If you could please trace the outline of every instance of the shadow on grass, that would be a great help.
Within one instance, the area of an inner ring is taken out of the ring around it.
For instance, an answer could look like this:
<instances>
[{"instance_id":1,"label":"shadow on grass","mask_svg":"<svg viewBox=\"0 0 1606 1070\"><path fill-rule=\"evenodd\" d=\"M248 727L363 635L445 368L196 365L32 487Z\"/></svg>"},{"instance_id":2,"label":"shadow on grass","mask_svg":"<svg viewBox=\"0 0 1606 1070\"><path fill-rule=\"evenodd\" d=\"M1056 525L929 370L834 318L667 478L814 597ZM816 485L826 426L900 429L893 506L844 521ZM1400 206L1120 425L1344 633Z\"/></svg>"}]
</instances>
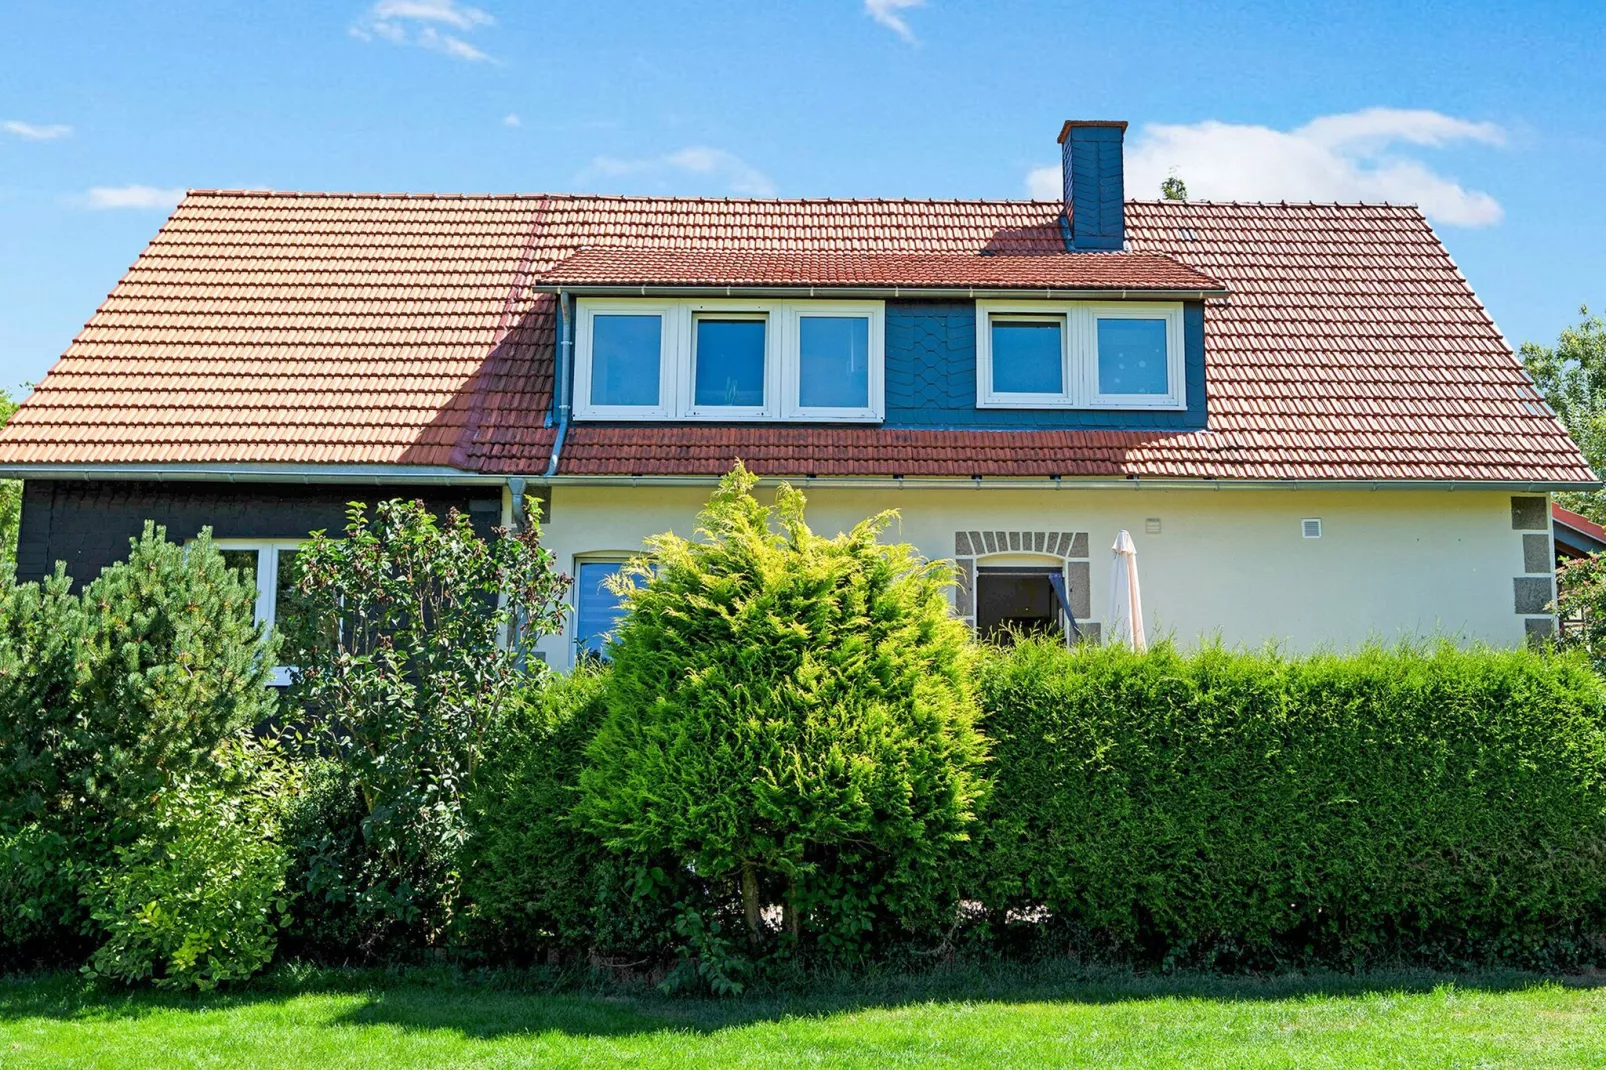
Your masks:
<instances>
[{"instance_id":1,"label":"shadow on grass","mask_svg":"<svg viewBox=\"0 0 1606 1070\"><path fill-rule=\"evenodd\" d=\"M110 988L63 972L0 979L0 1023L28 1018L94 1022L177 1012L208 1015L310 999L308 1023L330 1026L383 1026L421 1032L446 1031L474 1039L554 1033L580 1037L617 1037L669 1031L707 1033L765 1022L945 1002L1106 1004L1169 999L1229 1002L1269 1002L1430 992L1442 986L1487 993L1517 992L1552 984L1582 988L1606 987L1606 973L1547 975L1510 971L1463 973L1404 971L1361 974L1313 973L1255 977L1228 977L1198 973L1158 974L1047 962L1031 966L950 967L919 974L826 979L798 989L735 999L666 998L647 988L596 985L586 992L519 975L463 976L447 970L302 970L274 974L240 990L202 995ZM337 1009L316 1007L318 996L358 997Z\"/></svg>"}]
</instances>

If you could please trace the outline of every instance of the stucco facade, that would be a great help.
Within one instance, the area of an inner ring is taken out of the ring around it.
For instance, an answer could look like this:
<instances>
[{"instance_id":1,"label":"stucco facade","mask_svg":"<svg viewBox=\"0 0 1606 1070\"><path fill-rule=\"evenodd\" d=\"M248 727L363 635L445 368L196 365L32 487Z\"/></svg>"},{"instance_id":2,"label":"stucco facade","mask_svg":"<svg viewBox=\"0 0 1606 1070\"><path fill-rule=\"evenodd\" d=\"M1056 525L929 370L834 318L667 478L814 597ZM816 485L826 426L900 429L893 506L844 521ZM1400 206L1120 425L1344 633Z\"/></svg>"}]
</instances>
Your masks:
<instances>
[{"instance_id":1,"label":"stucco facade","mask_svg":"<svg viewBox=\"0 0 1606 1070\"><path fill-rule=\"evenodd\" d=\"M1344 649L1366 641L1439 636L1511 647L1554 626L1546 612L1554 581L1533 540L1549 540L1545 497L1483 491L1235 489L1207 490L937 488L912 484L899 488L810 487L808 520L817 532L832 534L884 508L900 514L888 536L912 543L926 556L982 565L1064 564L1079 618L1085 593L1086 622L1100 624L1107 598L1111 546L1119 529L1129 530L1137 544L1148 633L1191 644L1212 636L1239 646L1278 642L1293 650ZM579 561L631 554L652 534L669 529L690 537L706 487L554 486L544 532L562 567L572 572ZM555 666L572 663L572 634L549 638L541 648ZM1321 537L1305 538L1303 520L1320 519ZM956 611L964 615L966 594L956 592Z\"/></svg>"}]
</instances>

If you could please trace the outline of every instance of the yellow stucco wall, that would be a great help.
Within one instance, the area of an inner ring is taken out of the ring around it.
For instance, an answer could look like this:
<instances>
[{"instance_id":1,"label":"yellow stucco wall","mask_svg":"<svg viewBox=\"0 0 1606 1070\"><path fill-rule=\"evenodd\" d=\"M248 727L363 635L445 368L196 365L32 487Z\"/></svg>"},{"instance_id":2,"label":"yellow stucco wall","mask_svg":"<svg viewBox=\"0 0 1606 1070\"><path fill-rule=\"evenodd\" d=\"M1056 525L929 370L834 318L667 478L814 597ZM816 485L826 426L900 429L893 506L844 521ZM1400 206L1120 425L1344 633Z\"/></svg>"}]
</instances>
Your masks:
<instances>
[{"instance_id":1,"label":"yellow stucco wall","mask_svg":"<svg viewBox=\"0 0 1606 1070\"><path fill-rule=\"evenodd\" d=\"M1186 644L1216 634L1229 644L1285 643L1290 649L1343 648L1368 640L1443 635L1509 646L1523 642L1526 619L1514 611L1513 579L1524 575L1523 532L1513 529L1510 494L1478 491L1135 490L951 488L853 489L818 487L809 490L809 522L816 531L832 534L883 508L897 508L902 518L890 534L912 543L929 557L954 557L956 530L1059 530L1089 533L1091 619L1103 619L1108 596L1110 548L1119 529L1128 529L1137 544L1146 622L1151 637L1167 634ZM708 488L561 486L553 488L545 539L568 572L584 555L636 551L649 534L671 529L687 536ZM569 635L549 639L543 646L555 666L571 663ZM1321 518L1322 538L1302 538L1301 520ZM1162 532L1147 534L1145 520L1159 519Z\"/></svg>"}]
</instances>

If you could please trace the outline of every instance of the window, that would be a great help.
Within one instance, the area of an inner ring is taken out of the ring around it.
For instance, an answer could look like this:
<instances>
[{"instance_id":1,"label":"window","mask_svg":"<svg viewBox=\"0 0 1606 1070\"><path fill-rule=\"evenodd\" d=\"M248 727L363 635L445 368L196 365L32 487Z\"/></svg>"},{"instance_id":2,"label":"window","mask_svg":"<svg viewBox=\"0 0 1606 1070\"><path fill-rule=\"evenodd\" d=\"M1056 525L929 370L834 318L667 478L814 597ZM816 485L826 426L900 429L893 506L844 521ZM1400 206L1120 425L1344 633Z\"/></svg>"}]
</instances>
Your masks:
<instances>
[{"instance_id":1,"label":"window","mask_svg":"<svg viewBox=\"0 0 1606 1070\"><path fill-rule=\"evenodd\" d=\"M577 419L625 419L877 421L883 417L884 311L880 301L655 301L628 299L582 299L578 306L576 348Z\"/></svg>"},{"instance_id":2,"label":"window","mask_svg":"<svg viewBox=\"0 0 1606 1070\"><path fill-rule=\"evenodd\" d=\"M596 316L592 322L594 364L590 384L590 402L598 407L638 407L659 405L661 388L662 320L659 315L611 314Z\"/></svg>"},{"instance_id":3,"label":"window","mask_svg":"<svg viewBox=\"0 0 1606 1070\"><path fill-rule=\"evenodd\" d=\"M990 324L993 385L993 393L1035 397L1056 398L1065 394L1066 364L1065 317L1021 317L994 315Z\"/></svg>"},{"instance_id":4,"label":"window","mask_svg":"<svg viewBox=\"0 0 1606 1070\"><path fill-rule=\"evenodd\" d=\"M978 406L1026 408L1124 408L1185 409L1181 305L1133 302L1059 305L977 302Z\"/></svg>"},{"instance_id":5,"label":"window","mask_svg":"<svg viewBox=\"0 0 1606 1070\"><path fill-rule=\"evenodd\" d=\"M621 599L607 588L606 581L618 573L625 563L619 560L603 561L581 561L576 564L574 642L577 655L600 656L623 614Z\"/></svg>"},{"instance_id":6,"label":"window","mask_svg":"<svg viewBox=\"0 0 1606 1070\"><path fill-rule=\"evenodd\" d=\"M803 411L851 410L864 411L871 409L870 378L870 319L865 315L800 313L797 318L798 342L798 396L796 408Z\"/></svg>"},{"instance_id":7,"label":"window","mask_svg":"<svg viewBox=\"0 0 1606 1070\"><path fill-rule=\"evenodd\" d=\"M216 540L215 543L227 566L238 569L248 581L254 580L257 590L255 621L270 627L282 627L290 623L295 610L293 594L293 560L304 540ZM290 682L288 665L272 669L270 681L274 686L287 686Z\"/></svg>"},{"instance_id":8,"label":"window","mask_svg":"<svg viewBox=\"0 0 1606 1070\"><path fill-rule=\"evenodd\" d=\"M601 418L646 418L667 416L669 400L673 393L673 306L662 302L638 302L597 308L581 305L577 326L579 360L576 369L576 411Z\"/></svg>"},{"instance_id":9,"label":"window","mask_svg":"<svg viewBox=\"0 0 1606 1070\"><path fill-rule=\"evenodd\" d=\"M1167 352L1168 321L1163 315L1151 318L1119 317L1111 315L1095 315L1096 349L1096 399L1119 403L1126 399L1169 398L1171 391Z\"/></svg>"},{"instance_id":10,"label":"window","mask_svg":"<svg viewBox=\"0 0 1606 1070\"><path fill-rule=\"evenodd\" d=\"M712 314L696 314L693 318L693 411L711 412L720 409L764 410L766 398L766 381L768 318L763 315L736 316Z\"/></svg>"}]
</instances>

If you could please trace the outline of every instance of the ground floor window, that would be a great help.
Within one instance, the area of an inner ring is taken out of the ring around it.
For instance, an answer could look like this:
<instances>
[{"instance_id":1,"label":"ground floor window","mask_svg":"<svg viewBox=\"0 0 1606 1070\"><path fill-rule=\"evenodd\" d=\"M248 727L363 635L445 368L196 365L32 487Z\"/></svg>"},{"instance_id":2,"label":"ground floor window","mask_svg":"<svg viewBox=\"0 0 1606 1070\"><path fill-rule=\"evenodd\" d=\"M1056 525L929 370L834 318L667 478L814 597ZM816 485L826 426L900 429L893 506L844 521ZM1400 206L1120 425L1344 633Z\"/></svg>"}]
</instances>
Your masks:
<instances>
[{"instance_id":1,"label":"ground floor window","mask_svg":"<svg viewBox=\"0 0 1606 1070\"><path fill-rule=\"evenodd\" d=\"M1007 643L1014 634L1064 635L1068 625L1074 630L1074 623L1067 612L1068 598L1061 569L1053 567L983 567L977 570L975 598L977 635L983 641Z\"/></svg>"},{"instance_id":2,"label":"ground floor window","mask_svg":"<svg viewBox=\"0 0 1606 1070\"><path fill-rule=\"evenodd\" d=\"M255 618L257 623L282 630L291 623L295 611L293 561L305 540L216 540L215 544L227 565L238 570L249 582L254 581L257 591ZM290 682L288 664L273 668L270 682L276 686L287 686Z\"/></svg>"},{"instance_id":3,"label":"ground floor window","mask_svg":"<svg viewBox=\"0 0 1606 1070\"><path fill-rule=\"evenodd\" d=\"M625 563L622 559L608 560L583 560L576 563L574 594L574 645L576 658L601 657L607 642L612 636L624 612L621 598L608 589L607 581L617 574Z\"/></svg>"}]
</instances>

